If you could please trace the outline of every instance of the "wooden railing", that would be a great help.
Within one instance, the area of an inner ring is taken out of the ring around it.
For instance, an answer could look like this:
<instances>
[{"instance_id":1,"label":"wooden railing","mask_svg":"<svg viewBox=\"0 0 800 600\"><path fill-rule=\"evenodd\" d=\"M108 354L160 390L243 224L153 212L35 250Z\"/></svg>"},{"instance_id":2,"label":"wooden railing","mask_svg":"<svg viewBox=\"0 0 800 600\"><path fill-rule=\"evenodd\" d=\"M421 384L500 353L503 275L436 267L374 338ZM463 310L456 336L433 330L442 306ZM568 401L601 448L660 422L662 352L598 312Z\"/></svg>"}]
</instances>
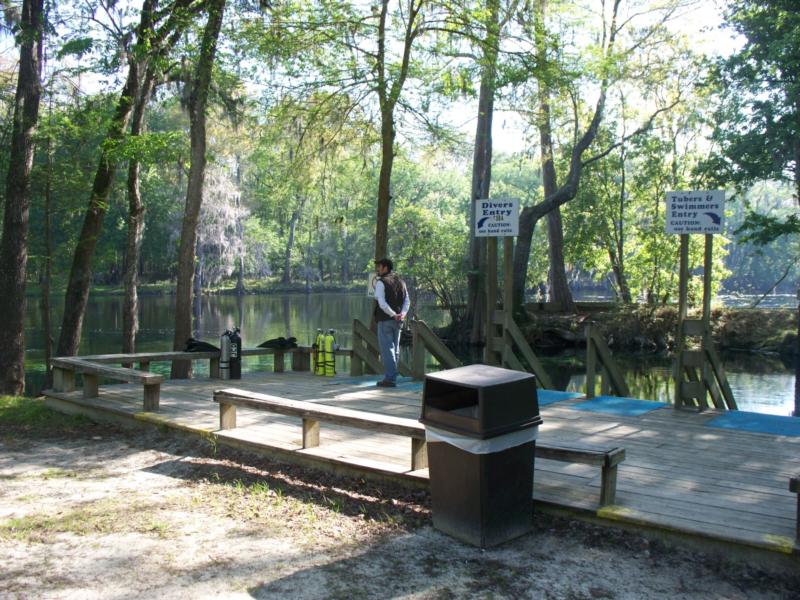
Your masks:
<instances>
[{"instance_id":1,"label":"wooden railing","mask_svg":"<svg viewBox=\"0 0 800 600\"><path fill-rule=\"evenodd\" d=\"M194 352L170 351L161 352L122 354L108 354L77 357L58 357L51 360L53 371L53 387L51 391L57 393L69 393L76 390L76 375L80 373L83 383L83 398L94 398L99 396L99 377L129 383L141 383L144 388L143 406L145 411L158 411L160 399L160 386L166 378L162 375L148 372L152 362L163 362L209 360L209 378L220 379L219 359L220 351ZM291 371L309 371L311 364L311 348L306 346L292 348L258 348L243 349L241 353L242 357L273 355L273 371L280 374L286 369L285 358L287 354L291 359ZM351 356L351 349L339 349L333 352L338 356ZM139 363L139 369L128 367L111 365L129 365Z\"/></svg>"},{"instance_id":2,"label":"wooden railing","mask_svg":"<svg viewBox=\"0 0 800 600\"><path fill-rule=\"evenodd\" d=\"M413 379L425 379L425 368L426 350L434 357L444 369L448 369L462 366L462 363L453 353L435 334L423 320L410 320L410 325L412 333L412 351L411 370Z\"/></svg>"},{"instance_id":3,"label":"wooden railing","mask_svg":"<svg viewBox=\"0 0 800 600\"><path fill-rule=\"evenodd\" d=\"M377 335L359 320L355 319L353 323L352 333L353 337L353 346L351 354L351 376L360 376L366 373L379 374L383 372ZM402 376L412 376L412 370L405 361L400 360L398 364L398 371Z\"/></svg>"},{"instance_id":4,"label":"wooden railing","mask_svg":"<svg viewBox=\"0 0 800 600\"><path fill-rule=\"evenodd\" d=\"M491 346L496 350L501 349L499 355L503 366L517 371L531 372L536 376L538 387L545 389L553 389L554 385L542 364L528 343L515 321L504 311L494 311L493 317L492 328L501 327L503 335L494 339ZM517 355L517 351L528 366L526 367Z\"/></svg>"},{"instance_id":5,"label":"wooden railing","mask_svg":"<svg viewBox=\"0 0 800 600\"><path fill-rule=\"evenodd\" d=\"M585 327L587 348L586 371L586 397L591 398L595 397L597 371L599 366L601 378L601 391L602 395L612 394L617 396L630 397L630 391L619 368L617 367L610 350L604 339L600 335L590 324Z\"/></svg>"}]
</instances>

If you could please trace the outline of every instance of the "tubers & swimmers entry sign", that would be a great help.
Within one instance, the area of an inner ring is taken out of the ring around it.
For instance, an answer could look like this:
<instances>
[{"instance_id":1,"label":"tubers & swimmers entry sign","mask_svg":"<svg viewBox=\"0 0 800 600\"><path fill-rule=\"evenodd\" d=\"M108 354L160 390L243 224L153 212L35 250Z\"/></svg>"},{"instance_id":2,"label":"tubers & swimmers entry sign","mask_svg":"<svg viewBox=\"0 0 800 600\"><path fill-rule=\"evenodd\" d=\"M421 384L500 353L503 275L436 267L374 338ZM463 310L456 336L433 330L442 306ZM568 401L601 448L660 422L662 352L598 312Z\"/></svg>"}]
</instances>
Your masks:
<instances>
[{"instance_id":1,"label":"tubers & swimmers entry sign","mask_svg":"<svg viewBox=\"0 0 800 600\"><path fill-rule=\"evenodd\" d=\"M724 190L715 190L711 191L674 191L666 192L666 224L665 231L669 234L716 234L723 233L725 196Z\"/></svg>"},{"instance_id":2,"label":"tubers & swimmers entry sign","mask_svg":"<svg viewBox=\"0 0 800 600\"><path fill-rule=\"evenodd\" d=\"M476 201L475 220L475 237L512 237L518 235L519 225L519 199L480 199Z\"/></svg>"}]
</instances>

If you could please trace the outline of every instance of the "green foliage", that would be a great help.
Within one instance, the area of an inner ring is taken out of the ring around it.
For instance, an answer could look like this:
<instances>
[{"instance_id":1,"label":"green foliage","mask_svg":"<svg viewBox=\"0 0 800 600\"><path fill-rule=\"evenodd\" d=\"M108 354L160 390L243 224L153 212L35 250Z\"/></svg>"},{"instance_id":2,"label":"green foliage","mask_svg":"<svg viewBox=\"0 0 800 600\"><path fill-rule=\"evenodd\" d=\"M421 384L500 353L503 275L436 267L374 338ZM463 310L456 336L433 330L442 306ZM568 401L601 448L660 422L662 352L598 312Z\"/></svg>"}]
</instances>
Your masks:
<instances>
[{"instance_id":1,"label":"green foliage","mask_svg":"<svg viewBox=\"0 0 800 600\"><path fill-rule=\"evenodd\" d=\"M34 428L38 429L63 428L67 429L82 426L89 422L85 417L68 416L47 408L42 400L24 397L0 396L0 430L4 427L15 428Z\"/></svg>"}]
</instances>

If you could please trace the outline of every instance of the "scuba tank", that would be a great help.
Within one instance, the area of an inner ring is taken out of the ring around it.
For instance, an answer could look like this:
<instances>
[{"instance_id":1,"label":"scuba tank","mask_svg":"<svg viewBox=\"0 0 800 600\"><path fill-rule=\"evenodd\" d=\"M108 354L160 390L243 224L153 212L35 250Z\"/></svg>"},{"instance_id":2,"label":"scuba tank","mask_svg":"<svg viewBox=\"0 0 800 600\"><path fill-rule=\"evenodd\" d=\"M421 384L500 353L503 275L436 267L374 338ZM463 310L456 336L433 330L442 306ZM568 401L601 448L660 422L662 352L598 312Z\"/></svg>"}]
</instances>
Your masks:
<instances>
[{"instance_id":1,"label":"scuba tank","mask_svg":"<svg viewBox=\"0 0 800 600\"><path fill-rule=\"evenodd\" d=\"M334 335L335 331L334 329L329 329L327 333L324 337L324 354L325 358L324 367L324 375L328 377L333 377L335 374L335 357L334 352L336 344Z\"/></svg>"},{"instance_id":2,"label":"scuba tank","mask_svg":"<svg viewBox=\"0 0 800 600\"><path fill-rule=\"evenodd\" d=\"M226 380L231 378L230 366L231 348L231 337L230 339L231 332L227 330L222 333L220 340L220 355L219 364L220 378Z\"/></svg>"},{"instance_id":3,"label":"scuba tank","mask_svg":"<svg viewBox=\"0 0 800 600\"><path fill-rule=\"evenodd\" d=\"M323 329L318 329L316 338L312 348L313 348L314 366L314 375L324 375L325 369L324 337Z\"/></svg>"},{"instance_id":4,"label":"scuba tank","mask_svg":"<svg viewBox=\"0 0 800 600\"><path fill-rule=\"evenodd\" d=\"M232 332L229 332L230 346L230 378L238 380L241 379L241 357L242 339L238 332L240 332L239 328L235 327Z\"/></svg>"}]
</instances>

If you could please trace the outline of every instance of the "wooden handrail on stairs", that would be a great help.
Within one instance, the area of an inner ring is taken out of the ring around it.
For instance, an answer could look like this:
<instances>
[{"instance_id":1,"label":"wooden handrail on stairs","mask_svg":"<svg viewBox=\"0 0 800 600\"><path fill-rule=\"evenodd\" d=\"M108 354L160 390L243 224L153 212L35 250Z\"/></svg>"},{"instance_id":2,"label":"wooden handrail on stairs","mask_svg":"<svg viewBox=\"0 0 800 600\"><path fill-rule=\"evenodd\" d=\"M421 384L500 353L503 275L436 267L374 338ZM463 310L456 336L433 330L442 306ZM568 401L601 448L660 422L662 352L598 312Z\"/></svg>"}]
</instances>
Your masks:
<instances>
[{"instance_id":1,"label":"wooden handrail on stairs","mask_svg":"<svg viewBox=\"0 0 800 600\"><path fill-rule=\"evenodd\" d=\"M353 343L350 372L352 376L360 376L366 373L378 374L383 373L383 367L381 361L377 335L359 320L355 319L353 323ZM398 363L398 371L401 375L408 376L412 375L411 369L405 361L401 360Z\"/></svg>"},{"instance_id":2,"label":"wooden handrail on stairs","mask_svg":"<svg viewBox=\"0 0 800 600\"><path fill-rule=\"evenodd\" d=\"M605 341L591 325L586 325L587 352L586 369L586 398L595 398L595 381L598 362L600 367L602 392L604 395L610 392L617 396L630 397L630 392L621 371L616 364L609 348Z\"/></svg>"},{"instance_id":3,"label":"wooden handrail on stairs","mask_svg":"<svg viewBox=\"0 0 800 600\"><path fill-rule=\"evenodd\" d=\"M438 361L443 368L448 369L462 366L462 363L428 326L424 321L414 319L410 321L412 333L412 359L411 370L413 379L425 379L425 354L426 350Z\"/></svg>"}]
</instances>

